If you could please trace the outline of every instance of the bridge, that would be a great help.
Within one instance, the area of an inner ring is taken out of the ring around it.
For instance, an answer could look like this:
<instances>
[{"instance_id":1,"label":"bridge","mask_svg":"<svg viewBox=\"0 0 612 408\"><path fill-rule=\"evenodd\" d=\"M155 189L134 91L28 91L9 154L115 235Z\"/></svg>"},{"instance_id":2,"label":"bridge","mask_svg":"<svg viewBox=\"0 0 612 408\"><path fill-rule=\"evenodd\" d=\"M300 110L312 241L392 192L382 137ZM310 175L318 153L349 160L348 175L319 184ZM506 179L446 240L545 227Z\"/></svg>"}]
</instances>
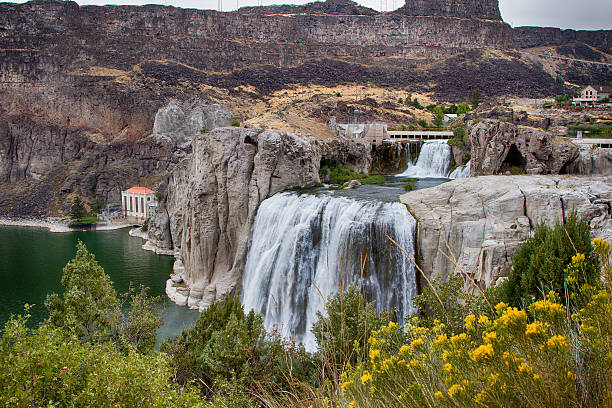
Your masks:
<instances>
[{"instance_id":1,"label":"bridge","mask_svg":"<svg viewBox=\"0 0 612 408\"><path fill-rule=\"evenodd\" d=\"M612 148L612 138L571 138L570 140L575 144L584 146L588 146L606 148Z\"/></svg>"},{"instance_id":2,"label":"bridge","mask_svg":"<svg viewBox=\"0 0 612 408\"><path fill-rule=\"evenodd\" d=\"M439 140L447 140L453 137L453 131L429 131L421 130L419 131L387 131L387 140L398 141L416 141Z\"/></svg>"}]
</instances>

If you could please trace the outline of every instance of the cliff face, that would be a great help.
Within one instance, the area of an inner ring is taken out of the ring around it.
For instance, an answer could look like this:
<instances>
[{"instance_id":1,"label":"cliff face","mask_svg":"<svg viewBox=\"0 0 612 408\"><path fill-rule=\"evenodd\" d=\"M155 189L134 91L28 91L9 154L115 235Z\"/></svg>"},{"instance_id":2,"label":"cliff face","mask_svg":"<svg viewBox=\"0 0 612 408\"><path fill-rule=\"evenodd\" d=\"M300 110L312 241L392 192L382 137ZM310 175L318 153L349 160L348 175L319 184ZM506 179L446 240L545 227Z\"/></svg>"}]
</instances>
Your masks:
<instances>
[{"instance_id":1,"label":"cliff face","mask_svg":"<svg viewBox=\"0 0 612 408\"><path fill-rule=\"evenodd\" d=\"M529 174L558 174L579 156L579 148L569 141L559 138L554 138L544 131L533 128L520 127L513 124L491 119L487 119L472 128L470 136L471 146L471 175L483 175L502 174L517 168Z\"/></svg>"},{"instance_id":2,"label":"cliff face","mask_svg":"<svg viewBox=\"0 0 612 408\"><path fill-rule=\"evenodd\" d=\"M564 219L574 210L589 221L594 237L601 237L608 240L612 239L612 186L609 177L509 176L485 176L454 181L432 188L410 192L401 196L399 200L408 205L418 222L417 246L420 265L426 274L431 277L440 276L443 280L449 275L460 271L442 253L455 257L458 265L465 272L470 274L481 287L493 286L500 278L507 276L515 252L522 242L527 239L537 224L543 222L551 226Z\"/></svg>"},{"instance_id":3,"label":"cliff face","mask_svg":"<svg viewBox=\"0 0 612 408\"><path fill-rule=\"evenodd\" d=\"M193 153L189 158L179 164L170 177L167 196L152 222L149 236L157 247L172 248L178 252L184 266L183 279L189 288L172 290L174 300L194 308L205 308L213 299L219 299L234 288L240 280L246 258L248 243L256 211L263 200L277 192L291 187L318 184L320 160L324 157L333 158L360 171L367 171L370 165L369 150L367 146L334 140L331 145L311 139L301 138L288 133L250 129L222 128L199 136L194 140Z\"/></svg>"},{"instance_id":4,"label":"cliff face","mask_svg":"<svg viewBox=\"0 0 612 408\"><path fill-rule=\"evenodd\" d=\"M583 30L572 30L568 29L564 30L558 28L546 27L517 27L512 30L513 34L513 40L515 48L529 48L545 46L559 46L570 43L577 42L588 44L606 53L610 53L612 49L612 30L595 30L591 31Z\"/></svg>"},{"instance_id":5,"label":"cliff face","mask_svg":"<svg viewBox=\"0 0 612 408\"><path fill-rule=\"evenodd\" d=\"M498 0L407 0L404 6L397 10L397 13L412 16L436 16L483 19L496 20L501 20L501 15L499 9Z\"/></svg>"}]
</instances>

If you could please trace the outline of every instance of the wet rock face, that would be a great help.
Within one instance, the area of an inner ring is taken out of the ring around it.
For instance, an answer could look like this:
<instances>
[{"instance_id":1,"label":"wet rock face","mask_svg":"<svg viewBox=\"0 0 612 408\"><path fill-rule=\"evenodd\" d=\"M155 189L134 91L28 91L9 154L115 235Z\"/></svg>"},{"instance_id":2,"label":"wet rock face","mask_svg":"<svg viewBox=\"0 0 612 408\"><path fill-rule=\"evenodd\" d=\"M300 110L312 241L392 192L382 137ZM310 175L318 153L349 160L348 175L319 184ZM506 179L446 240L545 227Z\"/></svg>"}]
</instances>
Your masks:
<instances>
[{"instance_id":1,"label":"wet rock face","mask_svg":"<svg viewBox=\"0 0 612 408\"><path fill-rule=\"evenodd\" d=\"M249 238L255 215L261 202L277 192L296 186L314 185L319 182L319 168L323 154L332 154L331 150L338 152L337 160L359 171L366 171L369 167L369 146L336 141L332 145L309 138L302 138L289 133L240 128L220 128L208 133L199 135L194 139L192 155L177 166L169 178L167 193L150 225L149 237L157 247L168 249L173 248L178 254L185 268L183 278L189 288L187 304L194 308L202 308L234 289L240 280L246 258Z\"/></svg>"},{"instance_id":2,"label":"wet rock face","mask_svg":"<svg viewBox=\"0 0 612 408\"><path fill-rule=\"evenodd\" d=\"M399 13L412 16L437 16L484 19L501 20L501 15L499 9L498 0L406 0L406 4L396 11Z\"/></svg>"},{"instance_id":3,"label":"wet rock face","mask_svg":"<svg viewBox=\"0 0 612 408\"><path fill-rule=\"evenodd\" d=\"M510 123L487 119L473 127L470 134L471 148L471 175L488 175L505 173L514 168L518 168L529 174L558 174L571 162L579 156L578 147L568 141L558 138L554 138L544 131L537 129L520 127Z\"/></svg>"},{"instance_id":4,"label":"wet rock face","mask_svg":"<svg viewBox=\"0 0 612 408\"><path fill-rule=\"evenodd\" d=\"M511 266L512 257L522 242L528 238L536 225L542 221L551 226L565 219L574 210L589 221L594 237L600 237L608 240L612 239L612 182L609 177L555 176L484 176L453 181L433 188L410 192L401 196L399 200L408 205L418 222L417 246L420 265L428 277L440 276L444 280L448 275L460 272L441 252L454 255L460 268L471 275L483 287L493 286L499 278L506 276Z\"/></svg>"}]
</instances>

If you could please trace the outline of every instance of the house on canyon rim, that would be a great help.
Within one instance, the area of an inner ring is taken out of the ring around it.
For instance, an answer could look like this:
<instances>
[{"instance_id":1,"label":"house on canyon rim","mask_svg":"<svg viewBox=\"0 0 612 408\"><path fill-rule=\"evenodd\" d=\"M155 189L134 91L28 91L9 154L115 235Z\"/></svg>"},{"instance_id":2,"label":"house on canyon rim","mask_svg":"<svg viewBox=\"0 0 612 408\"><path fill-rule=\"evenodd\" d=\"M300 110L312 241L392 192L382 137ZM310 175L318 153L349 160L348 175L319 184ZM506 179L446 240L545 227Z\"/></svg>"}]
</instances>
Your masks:
<instances>
[{"instance_id":1,"label":"house on canyon rim","mask_svg":"<svg viewBox=\"0 0 612 408\"><path fill-rule=\"evenodd\" d=\"M154 212L157 205L155 191L145 187L134 186L121 192L122 213L127 218L142 222L151 216Z\"/></svg>"},{"instance_id":2,"label":"house on canyon rim","mask_svg":"<svg viewBox=\"0 0 612 408\"><path fill-rule=\"evenodd\" d=\"M576 98L573 98L573 104L579 106L588 105L592 105L597 102L601 102L605 100L609 100L612 92L612 86L600 85L589 85L581 91L580 97Z\"/></svg>"}]
</instances>

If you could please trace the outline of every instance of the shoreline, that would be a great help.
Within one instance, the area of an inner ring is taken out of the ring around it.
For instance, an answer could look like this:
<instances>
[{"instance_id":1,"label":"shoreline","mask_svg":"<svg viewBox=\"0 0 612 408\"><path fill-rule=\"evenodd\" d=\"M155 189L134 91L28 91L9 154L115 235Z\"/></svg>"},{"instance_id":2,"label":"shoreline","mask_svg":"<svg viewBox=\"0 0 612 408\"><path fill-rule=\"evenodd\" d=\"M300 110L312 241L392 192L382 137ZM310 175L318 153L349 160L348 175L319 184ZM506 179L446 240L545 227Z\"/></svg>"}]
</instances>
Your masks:
<instances>
[{"instance_id":1,"label":"shoreline","mask_svg":"<svg viewBox=\"0 0 612 408\"><path fill-rule=\"evenodd\" d=\"M68 227L67 223L61 222L59 219L55 220L51 218L46 220L36 219L11 219L3 217L0 217L0 226L12 226L36 228L44 228L53 233L61 233L81 231L80 229L73 229ZM122 222L124 223L107 223L88 231L103 231L120 229L132 227L135 225L132 223Z\"/></svg>"}]
</instances>

